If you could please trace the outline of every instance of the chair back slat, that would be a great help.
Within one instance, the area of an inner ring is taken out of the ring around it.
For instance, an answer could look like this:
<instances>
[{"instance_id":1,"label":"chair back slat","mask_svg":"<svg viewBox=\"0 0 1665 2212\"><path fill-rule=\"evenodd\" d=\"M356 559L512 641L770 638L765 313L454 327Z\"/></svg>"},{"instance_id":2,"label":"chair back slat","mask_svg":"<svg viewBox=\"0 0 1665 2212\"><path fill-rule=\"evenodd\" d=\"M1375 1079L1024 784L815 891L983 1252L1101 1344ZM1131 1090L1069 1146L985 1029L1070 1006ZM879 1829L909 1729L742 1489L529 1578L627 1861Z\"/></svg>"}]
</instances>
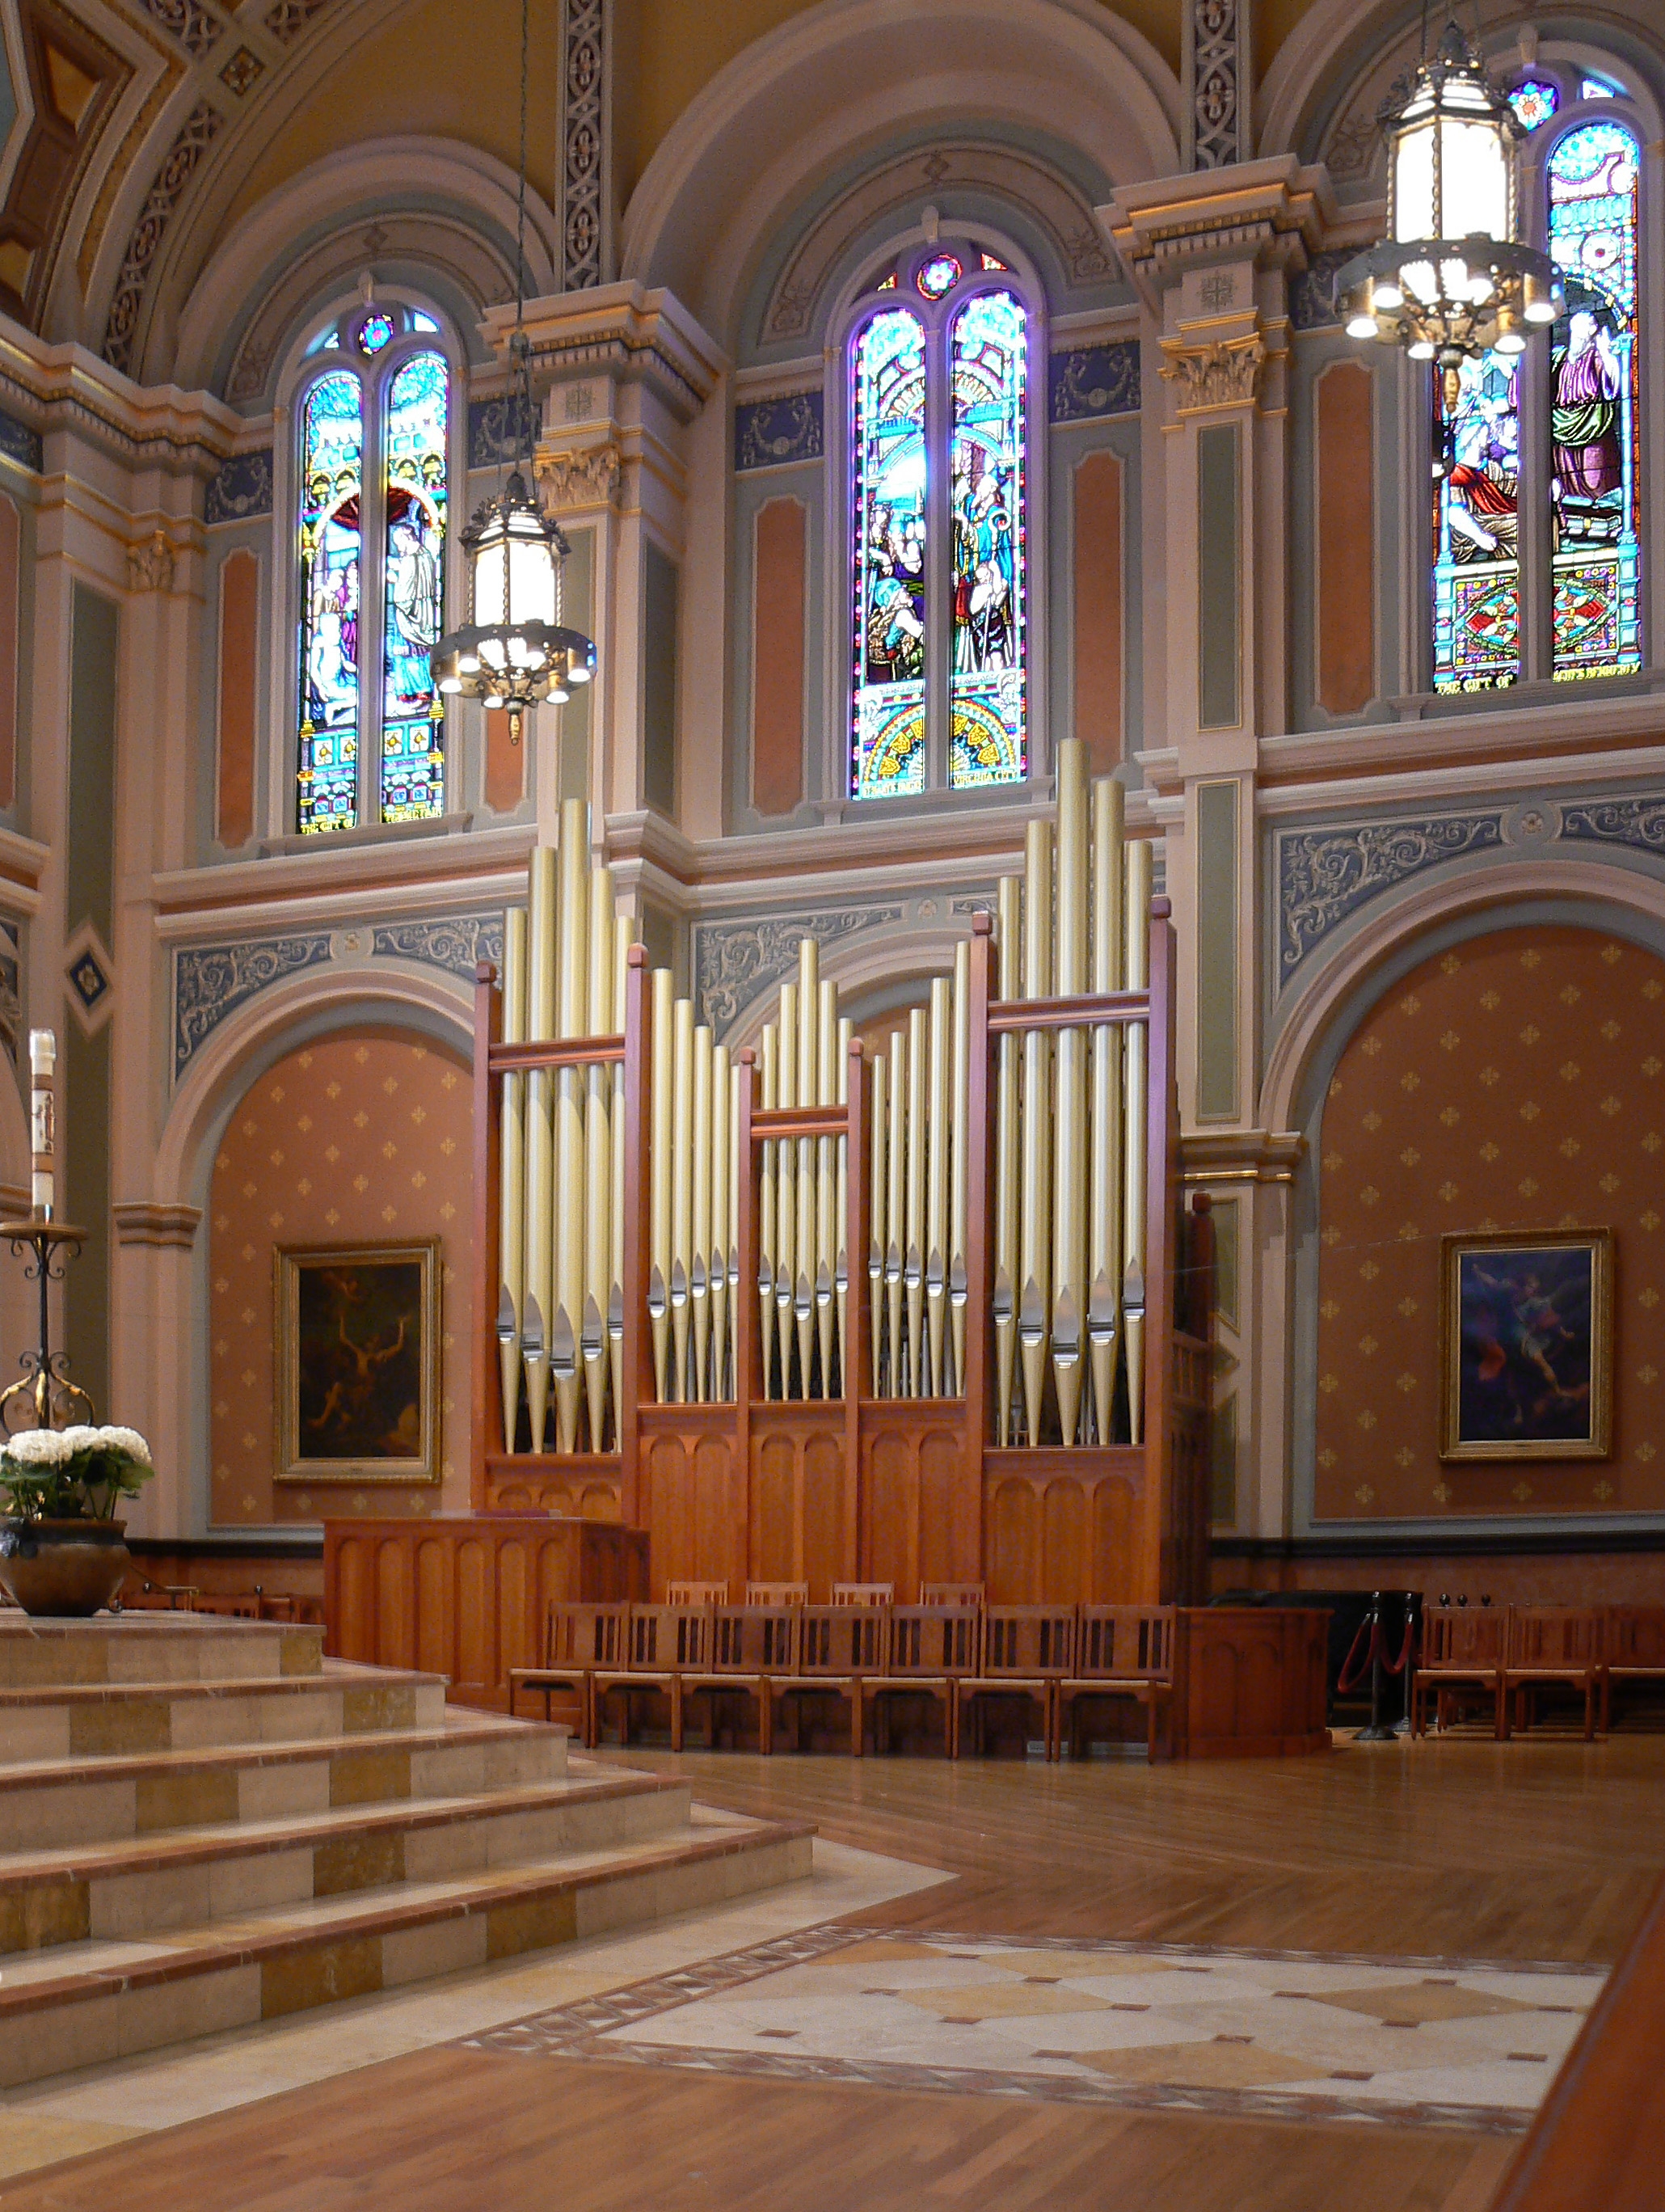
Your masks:
<instances>
[{"instance_id":1,"label":"chair back slat","mask_svg":"<svg viewBox=\"0 0 1665 2212\"><path fill-rule=\"evenodd\" d=\"M893 1602L894 1585L890 1583L835 1583L832 1585L831 1601L836 1607L888 1607Z\"/></svg>"},{"instance_id":2,"label":"chair back slat","mask_svg":"<svg viewBox=\"0 0 1665 2212\"><path fill-rule=\"evenodd\" d=\"M711 1613L707 1671L714 1674L758 1675L785 1675L797 1672L798 1606L789 1604L771 1606L718 1606Z\"/></svg>"},{"instance_id":3,"label":"chair back slat","mask_svg":"<svg viewBox=\"0 0 1665 2212\"><path fill-rule=\"evenodd\" d=\"M1067 1674L1074 1664L1078 1614L1074 1606L996 1605L984 1608L982 1673L988 1679Z\"/></svg>"},{"instance_id":4,"label":"chair back slat","mask_svg":"<svg viewBox=\"0 0 1665 2212\"><path fill-rule=\"evenodd\" d=\"M973 1674L977 1670L980 1611L975 1605L922 1605L890 1607L887 1672L895 1676L936 1677Z\"/></svg>"},{"instance_id":5,"label":"chair back slat","mask_svg":"<svg viewBox=\"0 0 1665 2212\"><path fill-rule=\"evenodd\" d=\"M1510 1608L1509 1665L1512 1668L1587 1668L1599 1663L1602 1655L1601 1613L1597 1607L1559 1605L1525 1605Z\"/></svg>"},{"instance_id":6,"label":"chair back slat","mask_svg":"<svg viewBox=\"0 0 1665 2212\"><path fill-rule=\"evenodd\" d=\"M1604 1632L1604 1656L1609 1664L1617 1668L1665 1668L1665 1605L1622 1604L1607 1607Z\"/></svg>"},{"instance_id":7,"label":"chair back slat","mask_svg":"<svg viewBox=\"0 0 1665 2212\"><path fill-rule=\"evenodd\" d=\"M889 1608L878 1605L805 1606L800 1612L799 1675L845 1676L860 1673L881 1673L885 1668L888 1643Z\"/></svg>"},{"instance_id":8,"label":"chair back slat","mask_svg":"<svg viewBox=\"0 0 1665 2212\"><path fill-rule=\"evenodd\" d=\"M553 1601L549 1606L547 1619L545 1664L549 1668L588 1667L613 1668L623 1665L628 1641L628 1624L632 1608L628 1601Z\"/></svg>"},{"instance_id":9,"label":"chair back slat","mask_svg":"<svg viewBox=\"0 0 1665 2212\"><path fill-rule=\"evenodd\" d=\"M808 1586L807 1582L772 1583L748 1582L746 1588L746 1605L749 1607L776 1607L808 1603Z\"/></svg>"},{"instance_id":10,"label":"chair back slat","mask_svg":"<svg viewBox=\"0 0 1665 2212\"><path fill-rule=\"evenodd\" d=\"M727 1581L715 1582L684 1581L667 1583L664 1602L669 1606L708 1607L728 1603L729 1586Z\"/></svg>"},{"instance_id":11,"label":"chair back slat","mask_svg":"<svg viewBox=\"0 0 1665 2212\"><path fill-rule=\"evenodd\" d=\"M1510 1607L1466 1607L1434 1606L1424 1607L1421 1669L1432 1673L1503 1666L1508 1647Z\"/></svg>"},{"instance_id":12,"label":"chair back slat","mask_svg":"<svg viewBox=\"0 0 1665 2212\"><path fill-rule=\"evenodd\" d=\"M628 1626L627 1664L631 1671L673 1672L702 1668L707 1664L711 1639L711 1610L705 1606L667 1605L660 1607L633 1606Z\"/></svg>"},{"instance_id":13,"label":"chair back slat","mask_svg":"<svg viewBox=\"0 0 1665 2212\"><path fill-rule=\"evenodd\" d=\"M981 1607L985 1601L986 1587L984 1583L928 1583L921 1582L919 1602L924 1606Z\"/></svg>"},{"instance_id":14,"label":"chair back slat","mask_svg":"<svg viewBox=\"0 0 1665 2212\"><path fill-rule=\"evenodd\" d=\"M1074 1672L1081 1679L1107 1678L1156 1680L1171 1679L1174 1611L1172 1607L1106 1606L1088 1605L1081 1607Z\"/></svg>"}]
</instances>

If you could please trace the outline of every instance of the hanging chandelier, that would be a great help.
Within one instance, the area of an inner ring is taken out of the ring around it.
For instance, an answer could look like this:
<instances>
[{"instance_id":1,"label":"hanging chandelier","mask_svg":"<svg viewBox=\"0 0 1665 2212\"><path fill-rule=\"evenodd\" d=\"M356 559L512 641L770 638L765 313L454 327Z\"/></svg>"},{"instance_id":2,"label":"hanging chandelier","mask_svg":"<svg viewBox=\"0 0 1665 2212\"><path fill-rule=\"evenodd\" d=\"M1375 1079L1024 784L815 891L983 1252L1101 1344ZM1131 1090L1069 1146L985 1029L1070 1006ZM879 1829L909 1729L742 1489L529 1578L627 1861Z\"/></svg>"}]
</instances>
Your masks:
<instances>
[{"instance_id":1,"label":"hanging chandelier","mask_svg":"<svg viewBox=\"0 0 1665 2212\"><path fill-rule=\"evenodd\" d=\"M478 697L487 709L507 709L512 744L520 743L524 716L543 702L560 705L594 677L594 642L563 623L563 569L570 545L559 524L536 497L530 347L524 324L529 0L522 0L520 131L516 322L510 346L514 376L512 403L518 461L498 495L481 504L461 534L469 576L469 621L440 641L431 654L431 668L440 693Z\"/></svg>"},{"instance_id":2,"label":"hanging chandelier","mask_svg":"<svg viewBox=\"0 0 1665 2212\"><path fill-rule=\"evenodd\" d=\"M1523 133L1507 99L1489 80L1482 56L1452 18L1438 45L1396 88L1378 116L1390 155L1387 240L1345 264L1336 279L1350 336L1401 344L1410 357L1436 364L1444 413L1449 416L1457 404L1462 364L1492 349L1506 356L1523 353L1531 328L1553 323L1563 303L1559 274L1549 257L1517 241L1516 147Z\"/></svg>"}]
</instances>

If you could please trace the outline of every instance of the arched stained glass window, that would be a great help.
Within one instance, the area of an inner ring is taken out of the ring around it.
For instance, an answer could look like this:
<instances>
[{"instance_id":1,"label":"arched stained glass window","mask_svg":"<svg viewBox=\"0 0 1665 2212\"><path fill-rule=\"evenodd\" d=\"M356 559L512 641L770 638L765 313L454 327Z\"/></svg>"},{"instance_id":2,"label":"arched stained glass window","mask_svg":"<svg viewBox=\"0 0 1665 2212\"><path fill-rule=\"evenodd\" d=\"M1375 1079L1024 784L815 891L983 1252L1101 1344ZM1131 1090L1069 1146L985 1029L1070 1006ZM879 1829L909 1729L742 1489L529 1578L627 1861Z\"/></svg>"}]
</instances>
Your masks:
<instances>
[{"instance_id":1,"label":"arched stained glass window","mask_svg":"<svg viewBox=\"0 0 1665 2212\"><path fill-rule=\"evenodd\" d=\"M1553 330L1550 362L1554 674L1563 679L1626 672L1640 667L1638 389L1638 140L1624 125L1605 118L1576 125L1554 145L1547 164L1549 251L1564 273L1567 311Z\"/></svg>"},{"instance_id":2,"label":"arched stained glass window","mask_svg":"<svg viewBox=\"0 0 1665 2212\"><path fill-rule=\"evenodd\" d=\"M1020 781L1026 772L1025 536L1027 374L1026 317L1012 294L998 291L977 295L957 313L952 327L953 427L951 464L954 616L950 781L955 787Z\"/></svg>"},{"instance_id":3,"label":"arched stained glass window","mask_svg":"<svg viewBox=\"0 0 1665 2212\"><path fill-rule=\"evenodd\" d=\"M851 702L850 792L859 799L1019 781L1026 775L1029 708L1027 531L1032 319L1003 261L978 246L931 243L886 276L884 305L869 303L850 342Z\"/></svg>"},{"instance_id":4,"label":"arched stained glass window","mask_svg":"<svg viewBox=\"0 0 1665 2212\"><path fill-rule=\"evenodd\" d=\"M393 302L360 306L306 349L320 365L297 402L298 543L297 828L304 834L351 829L363 820L395 823L441 816L445 810L445 707L433 683L428 657L444 629L451 398L450 363L433 342L434 319Z\"/></svg>"},{"instance_id":5,"label":"arched stained glass window","mask_svg":"<svg viewBox=\"0 0 1665 2212\"><path fill-rule=\"evenodd\" d=\"M1492 352L1462 364L1457 404L1450 421L1442 422L1436 401L1436 452L1444 445L1444 472L1436 478L1434 497L1433 676L1436 690L1476 690L1511 684L1521 673L1518 510L1520 436L1519 360Z\"/></svg>"},{"instance_id":6,"label":"arched stained glass window","mask_svg":"<svg viewBox=\"0 0 1665 2212\"><path fill-rule=\"evenodd\" d=\"M430 350L408 359L391 380L385 413L385 606L383 643L384 688L380 787L383 821L421 819L444 811L444 706L432 677L429 657L442 632L443 586L447 520L446 451L448 421L448 377L445 357Z\"/></svg>"},{"instance_id":7,"label":"arched stained glass window","mask_svg":"<svg viewBox=\"0 0 1665 2212\"><path fill-rule=\"evenodd\" d=\"M853 452L855 562L853 791L857 799L917 792L924 789L927 551L924 329L917 316L905 309L887 309L869 319L852 347L851 432Z\"/></svg>"},{"instance_id":8,"label":"arched stained glass window","mask_svg":"<svg viewBox=\"0 0 1665 2212\"><path fill-rule=\"evenodd\" d=\"M360 716L359 656L362 562L363 412L361 387L354 376L336 371L313 384L303 404L300 552L299 694L300 697L299 827L304 833L348 827L356 822Z\"/></svg>"}]
</instances>

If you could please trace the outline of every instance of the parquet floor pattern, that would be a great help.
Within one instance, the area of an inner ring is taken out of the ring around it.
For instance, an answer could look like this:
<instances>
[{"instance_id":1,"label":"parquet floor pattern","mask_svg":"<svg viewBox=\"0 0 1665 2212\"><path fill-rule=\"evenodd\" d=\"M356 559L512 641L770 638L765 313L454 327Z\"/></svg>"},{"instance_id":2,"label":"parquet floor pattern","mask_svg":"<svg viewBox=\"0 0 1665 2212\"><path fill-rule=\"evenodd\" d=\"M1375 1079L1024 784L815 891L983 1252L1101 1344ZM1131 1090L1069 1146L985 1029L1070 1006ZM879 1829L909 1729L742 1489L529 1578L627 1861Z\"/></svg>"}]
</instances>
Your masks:
<instances>
[{"instance_id":1,"label":"parquet floor pattern","mask_svg":"<svg viewBox=\"0 0 1665 2212\"><path fill-rule=\"evenodd\" d=\"M794 2206L796 2212L866 2212L867 2207L1096 2208L1165 2212L1484 2212L1515 2148L1508 2139L1412 2127L1299 2124L1024 2103L996 2098L789 2083L445 2047L383 2063L0 2185L0 2203L20 2212L173 2212L179 2204L251 2212L325 2212L386 2205L407 2212L530 2212ZM774 1759L630 1753L630 1764L691 1775L702 1798L745 1812L803 1815L831 1839L948 1870L956 1877L863 1917L899 1928L1346 1950L1389 1960L1438 1955L1606 1963L1618 1955L1665 1863L1665 1740L1621 1738L1606 1744L1464 1742L1343 1751L1329 1759L1164 1767Z\"/></svg>"}]
</instances>

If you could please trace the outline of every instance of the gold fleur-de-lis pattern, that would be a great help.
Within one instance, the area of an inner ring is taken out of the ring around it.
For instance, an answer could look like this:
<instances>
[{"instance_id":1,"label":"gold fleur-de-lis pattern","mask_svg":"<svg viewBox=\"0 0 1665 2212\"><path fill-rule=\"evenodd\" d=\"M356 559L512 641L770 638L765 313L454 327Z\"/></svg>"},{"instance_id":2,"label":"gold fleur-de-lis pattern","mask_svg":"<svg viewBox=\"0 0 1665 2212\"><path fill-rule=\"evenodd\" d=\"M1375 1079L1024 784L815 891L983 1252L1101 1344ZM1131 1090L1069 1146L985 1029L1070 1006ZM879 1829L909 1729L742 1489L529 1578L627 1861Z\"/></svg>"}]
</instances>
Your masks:
<instances>
[{"instance_id":1,"label":"gold fleur-de-lis pattern","mask_svg":"<svg viewBox=\"0 0 1665 2212\"><path fill-rule=\"evenodd\" d=\"M212 1522L219 1526L468 1508L471 1085L463 1066L435 1048L379 1034L334 1036L290 1054L251 1085L226 1127L212 1175L209 1215ZM275 1331L273 1250L275 1245L402 1241L436 1236L442 1239L441 1486L312 1489L274 1482Z\"/></svg>"},{"instance_id":2,"label":"gold fleur-de-lis pattern","mask_svg":"<svg viewBox=\"0 0 1665 2212\"><path fill-rule=\"evenodd\" d=\"M1320 1518L1665 1510L1665 1188L1659 1162L1665 1147L1665 963L1636 945L1571 927L1494 933L1432 959L1380 1000L1344 1049L1326 1099L1322 1124L1315 1498ZM1610 1227L1615 1237L1614 1452L1610 1462L1439 1462L1440 1239L1447 1232L1556 1230Z\"/></svg>"}]
</instances>

